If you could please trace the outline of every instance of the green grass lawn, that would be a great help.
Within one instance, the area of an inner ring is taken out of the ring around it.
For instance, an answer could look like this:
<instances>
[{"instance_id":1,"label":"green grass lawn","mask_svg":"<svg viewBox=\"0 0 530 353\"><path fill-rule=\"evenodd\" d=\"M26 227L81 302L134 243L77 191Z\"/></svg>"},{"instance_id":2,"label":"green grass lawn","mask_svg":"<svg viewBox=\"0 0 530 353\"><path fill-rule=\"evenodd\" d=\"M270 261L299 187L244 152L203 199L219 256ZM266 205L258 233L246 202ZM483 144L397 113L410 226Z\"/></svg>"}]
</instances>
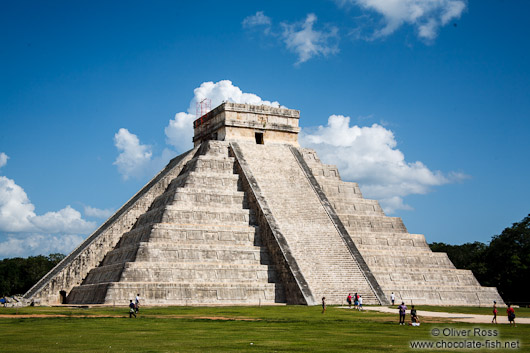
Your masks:
<instances>
[{"instance_id":1,"label":"green grass lawn","mask_svg":"<svg viewBox=\"0 0 530 353\"><path fill-rule=\"evenodd\" d=\"M93 308L87 309L60 307L44 308L38 307L30 308L10 309L0 308L0 352L204 352L380 352L410 352L409 341L421 339L435 341L441 337L431 337L431 329L436 328L474 329L478 327L498 330L497 340L519 340L523 351L528 351L525 345L530 345L530 325L520 325L515 328L504 325L453 324L446 320L428 320L419 327L397 326L397 315L372 312L361 312L330 307L324 315L319 307L293 306L274 306L268 307L143 307L137 319L128 319L128 308ZM51 315L68 315L64 317L6 318L6 315L22 315L42 314Z\"/></svg>"}]
</instances>

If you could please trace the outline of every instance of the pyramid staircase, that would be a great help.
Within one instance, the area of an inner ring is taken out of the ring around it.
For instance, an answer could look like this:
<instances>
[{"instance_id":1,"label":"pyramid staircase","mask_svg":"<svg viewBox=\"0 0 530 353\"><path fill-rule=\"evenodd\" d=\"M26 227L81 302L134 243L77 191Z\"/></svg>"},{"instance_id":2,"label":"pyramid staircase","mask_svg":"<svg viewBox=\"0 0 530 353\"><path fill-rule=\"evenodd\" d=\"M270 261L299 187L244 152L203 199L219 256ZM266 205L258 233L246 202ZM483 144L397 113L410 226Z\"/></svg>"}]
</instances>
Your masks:
<instances>
[{"instance_id":1,"label":"pyramid staircase","mask_svg":"<svg viewBox=\"0 0 530 353\"><path fill-rule=\"evenodd\" d=\"M290 145L263 145L247 143L237 143L238 148L263 195L278 226L278 231L282 233L287 245L303 276L312 295L312 301L308 299L308 304L315 304L324 296L329 304L343 304L348 293L357 292L362 295L365 304L381 304L355 257L351 253L325 208L294 155Z\"/></svg>"},{"instance_id":2,"label":"pyramid staircase","mask_svg":"<svg viewBox=\"0 0 530 353\"><path fill-rule=\"evenodd\" d=\"M200 150L185 166L179 175L173 179L165 191L153 201L148 210L138 218L131 230L125 233L112 251L108 252L99 266L91 270L81 284L73 288L67 299L69 303L126 303L139 292L145 305L154 304L192 305L197 304L269 304L284 302L283 287L277 282L274 269L270 262L267 250L262 246L254 214L248 207L247 196L240 189L240 176L234 173L234 158L228 156L228 144L217 141L209 141L201 146Z\"/></svg>"}]
</instances>

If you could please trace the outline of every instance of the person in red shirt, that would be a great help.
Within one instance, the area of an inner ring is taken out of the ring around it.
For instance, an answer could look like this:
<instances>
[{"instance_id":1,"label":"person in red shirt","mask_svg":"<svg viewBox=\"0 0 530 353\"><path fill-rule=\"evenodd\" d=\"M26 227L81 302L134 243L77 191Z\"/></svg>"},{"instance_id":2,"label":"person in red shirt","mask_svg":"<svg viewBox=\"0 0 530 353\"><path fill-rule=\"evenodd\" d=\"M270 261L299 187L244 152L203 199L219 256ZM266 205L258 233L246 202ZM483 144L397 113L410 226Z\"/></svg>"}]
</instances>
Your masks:
<instances>
[{"instance_id":1,"label":"person in red shirt","mask_svg":"<svg viewBox=\"0 0 530 353\"><path fill-rule=\"evenodd\" d=\"M513 326L516 327L515 320L515 312L513 308L512 308L510 304L509 303L507 310L508 319L511 327L513 323Z\"/></svg>"}]
</instances>

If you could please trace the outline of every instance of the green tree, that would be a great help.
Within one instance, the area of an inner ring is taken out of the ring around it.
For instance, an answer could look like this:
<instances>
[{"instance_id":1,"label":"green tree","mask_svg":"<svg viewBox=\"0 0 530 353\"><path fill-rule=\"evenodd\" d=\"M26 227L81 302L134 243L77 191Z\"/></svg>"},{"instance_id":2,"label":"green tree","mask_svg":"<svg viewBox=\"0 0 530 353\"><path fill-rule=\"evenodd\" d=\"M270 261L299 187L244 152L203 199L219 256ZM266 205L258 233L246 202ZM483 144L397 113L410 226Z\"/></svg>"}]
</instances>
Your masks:
<instances>
[{"instance_id":1,"label":"green tree","mask_svg":"<svg viewBox=\"0 0 530 353\"><path fill-rule=\"evenodd\" d=\"M486 261L488 264L488 276L492 284L498 288L505 301L517 304L530 304L530 298L528 288L528 281L530 277L530 214L520 222L514 223L511 227L504 229L502 233L493 237L486 254Z\"/></svg>"},{"instance_id":2,"label":"green tree","mask_svg":"<svg viewBox=\"0 0 530 353\"><path fill-rule=\"evenodd\" d=\"M26 258L11 258L0 260L0 296L5 296L19 294L23 294L28 290L41 278L66 256L62 254L51 254L48 256L41 255L37 256L33 256Z\"/></svg>"},{"instance_id":3,"label":"green tree","mask_svg":"<svg viewBox=\"0 0 530 353\"><path fill-rule=\"evenodd\" d=\"M482 285L489 286L488 280L487 269L488 267L486 263L485 257L488 247L486 244L479 242L467 243L460 245L453 245L435 242L435 243L430 244L431 250L435 252L446 252L449 258L456 268L471 270L477 279Z\"/></svg>"},{"instance_id":4,"label":"green tree","mask_svg":"<svg viewBox=\"0 0 530 353\"><path fill-rule=\"evenodd\" d=\"M446 252L453 263L457 268L471 270L481 285L497 287L498 291L506 302L523 305L530 305L530 297L527 283L530 276L530 214L520 222L514 223L511 227L504 229L500 235L493 236L489 245L478 242L455 245L440 243L430 243L431 250L437 252Z\"/></svg>"}]
</instances>

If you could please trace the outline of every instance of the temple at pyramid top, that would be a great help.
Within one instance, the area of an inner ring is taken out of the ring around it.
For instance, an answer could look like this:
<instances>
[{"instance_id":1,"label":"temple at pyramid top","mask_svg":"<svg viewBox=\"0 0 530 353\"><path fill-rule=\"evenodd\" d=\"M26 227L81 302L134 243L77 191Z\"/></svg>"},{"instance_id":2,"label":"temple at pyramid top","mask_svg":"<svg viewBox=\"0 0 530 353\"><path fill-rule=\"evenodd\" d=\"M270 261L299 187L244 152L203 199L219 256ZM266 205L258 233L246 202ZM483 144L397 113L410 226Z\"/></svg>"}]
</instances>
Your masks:
<instances>
[{"instance_id":1,"label":"temple at pyramid top","mask_svg":"<svg viewBox=\"0 0 530 353\"><path fill-rule=\"evenodd\" d=\"M254 105L225 102L206 114L195 120L193 124L194 130L193 142L195 147L208 140L231 141L252 141L262 145L266 142L275 142L289 144L298 146L297 134L300 130L299 125L300 112L297 110L282 108L277 108L265 105L258 106Z\"/></svg>"}]
</instances>

